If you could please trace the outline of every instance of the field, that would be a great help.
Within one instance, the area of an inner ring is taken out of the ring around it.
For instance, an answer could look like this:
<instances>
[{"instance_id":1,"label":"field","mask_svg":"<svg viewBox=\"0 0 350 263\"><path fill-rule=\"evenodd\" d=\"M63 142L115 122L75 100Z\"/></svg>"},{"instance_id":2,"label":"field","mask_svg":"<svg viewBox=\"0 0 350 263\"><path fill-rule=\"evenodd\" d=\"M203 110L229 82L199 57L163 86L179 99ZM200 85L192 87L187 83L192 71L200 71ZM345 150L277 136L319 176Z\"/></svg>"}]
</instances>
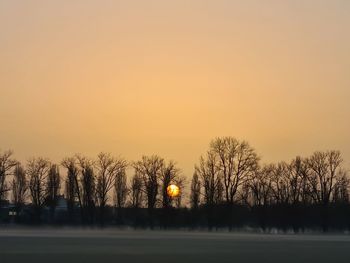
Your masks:
<instances>
[{"instance_id":1,"label":"field","mask_svg":"<svg viewBox=\"0 0 350 263\"><path fill-rule=\"evenodd\" d=\"M35 230L1 229L0 234L0 263L36 262L60 263L79 262L85 263L94 262L208 262L294 262L300 263L321 262L350 262L350 236L320 235L273 235L233 233L177 232L117 230L71 230L63 229Z\"/></svg>"}]
</instances>

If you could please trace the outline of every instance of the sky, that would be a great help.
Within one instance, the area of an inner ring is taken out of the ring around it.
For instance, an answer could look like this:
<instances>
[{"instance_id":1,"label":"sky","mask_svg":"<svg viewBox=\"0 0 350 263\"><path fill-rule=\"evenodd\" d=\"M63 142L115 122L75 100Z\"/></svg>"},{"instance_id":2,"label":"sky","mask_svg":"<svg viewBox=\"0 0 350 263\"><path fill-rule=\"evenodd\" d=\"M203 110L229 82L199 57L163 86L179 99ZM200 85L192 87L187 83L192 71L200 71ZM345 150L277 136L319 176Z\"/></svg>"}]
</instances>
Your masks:
<instances>
[{"instance_id":1,"label":"sky","mask_svg":"<svg viewBox=\"0 0 350 263\"><path fill-rule=\"evenodd\" d=\"M306 156L317 150L337 149L343 153L346 166L350 168L350 73L350 0L287 0L245 1L223 0L158 0L138 1L98 0L24 1L0 0L0 150L12 149L17 159L24 161L33 156L45 156L57 163L64 157L79 153L92 157L103 151L135 161L143 155L157 154L176 161L186 177L190 177L200 156L206 152L210 140L219 136L232 136L249 142L256 150L263 162L289 161L297 155Z\"/></svg>"}]
</instances>

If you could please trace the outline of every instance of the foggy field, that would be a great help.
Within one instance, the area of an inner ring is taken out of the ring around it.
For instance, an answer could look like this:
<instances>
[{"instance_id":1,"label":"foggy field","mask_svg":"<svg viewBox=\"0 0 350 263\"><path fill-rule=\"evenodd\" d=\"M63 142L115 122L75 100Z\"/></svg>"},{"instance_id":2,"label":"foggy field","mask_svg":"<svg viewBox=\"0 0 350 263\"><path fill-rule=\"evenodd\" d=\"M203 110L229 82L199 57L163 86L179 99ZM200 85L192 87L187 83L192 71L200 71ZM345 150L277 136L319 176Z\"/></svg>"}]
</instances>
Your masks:
<instances>
[{"instance_id":1,"label":"foggy field","mask_svg":"<svg viewBox=\"0 0 350 263\"><path fill-rule=\"evenodd\" d=\"M153 231L83 230L0 230L0 263L35 262L47 262L52 263L61 262L183 262L309 262L350 262L350 236L316 235L271 235L228 233L169 232Z\"/></svg>"}]
</instances>

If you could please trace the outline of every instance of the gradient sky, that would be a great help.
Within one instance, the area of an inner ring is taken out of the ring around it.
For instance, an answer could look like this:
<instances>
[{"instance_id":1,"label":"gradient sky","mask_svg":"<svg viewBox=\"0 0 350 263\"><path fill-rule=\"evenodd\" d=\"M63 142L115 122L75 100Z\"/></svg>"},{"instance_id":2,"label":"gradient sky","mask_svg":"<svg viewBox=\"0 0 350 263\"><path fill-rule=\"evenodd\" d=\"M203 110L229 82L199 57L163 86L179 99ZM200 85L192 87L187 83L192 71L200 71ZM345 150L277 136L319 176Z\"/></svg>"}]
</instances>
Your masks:
<instances>
[{"instance_id":1,"label":"gradient sky","mask_svg":"<svg viewBox=\"0 0 350 263\"><path fill-rule=\"evenodd\" d=\"M134 161L144 154L156 154L176 160L187 176L192 175L194 165L206 150L211 139L217 136L229 135L248 140L265 162L288 160L299 154L307 155L316 150L340 149L348 167L350 162L350 1L346 0L235 1L231 0L121 1L24 1L0 0L0 149L14 149L16 158L24 160L32 156L46 156L55 161L78 152L93 156L102 151L111 152Z\"/></svg>"}]
</instances>

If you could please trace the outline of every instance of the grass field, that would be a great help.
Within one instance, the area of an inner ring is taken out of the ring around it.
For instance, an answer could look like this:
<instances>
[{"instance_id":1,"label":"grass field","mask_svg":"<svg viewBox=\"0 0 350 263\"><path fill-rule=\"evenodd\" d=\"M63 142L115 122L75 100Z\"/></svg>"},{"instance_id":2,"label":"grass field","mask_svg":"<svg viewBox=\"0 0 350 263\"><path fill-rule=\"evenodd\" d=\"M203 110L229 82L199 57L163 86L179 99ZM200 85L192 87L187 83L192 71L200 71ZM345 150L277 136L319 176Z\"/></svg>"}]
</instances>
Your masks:
<instances>
[{"instance_id":1,"label":"grass field","mask_svg":"<svg viewBox=\"0 0 350 263\"><path fill-rule=\"evenodd\" d=\"M65 263L75 262L79 263L100 262L207 262L295 262L299 263L326 262L350 262L350 236L320 235L267 235L257 234L223 233L143 231L93 230L67 230L63 229L47 230L31 230L1 229L0 234L0 263L34 262Z\"/></svg>"}]
</instances>

